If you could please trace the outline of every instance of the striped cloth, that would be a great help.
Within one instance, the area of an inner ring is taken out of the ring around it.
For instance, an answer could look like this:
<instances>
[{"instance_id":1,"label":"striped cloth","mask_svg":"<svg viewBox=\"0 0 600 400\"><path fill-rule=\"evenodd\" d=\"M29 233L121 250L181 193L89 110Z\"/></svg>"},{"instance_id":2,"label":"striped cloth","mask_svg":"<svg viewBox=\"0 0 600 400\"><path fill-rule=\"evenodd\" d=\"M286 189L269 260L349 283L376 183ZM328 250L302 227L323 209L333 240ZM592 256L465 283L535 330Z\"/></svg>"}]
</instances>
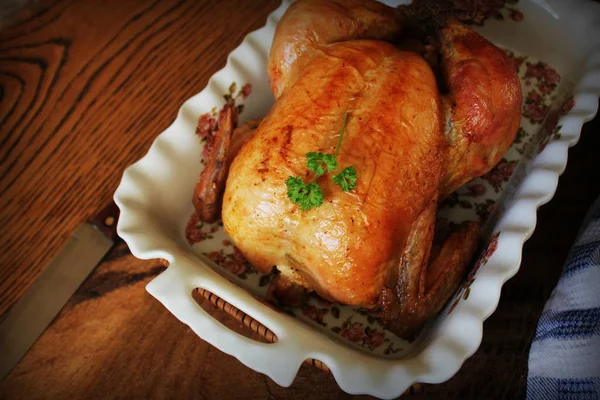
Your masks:
<instances>
[{"instance_id":1,"label":"striped cloth","mask_svg":"<svg viewBox=\"0 0 600 400\"><path fill-rule=\"evenodd\" d=\"M600 400L600 197L591 207L583 223L577 239L568 257L561 277L545 307L539 321L535 337L530 350L526 396L528 400L548 399L569 399Z\"/></svg>"}]
</instances>

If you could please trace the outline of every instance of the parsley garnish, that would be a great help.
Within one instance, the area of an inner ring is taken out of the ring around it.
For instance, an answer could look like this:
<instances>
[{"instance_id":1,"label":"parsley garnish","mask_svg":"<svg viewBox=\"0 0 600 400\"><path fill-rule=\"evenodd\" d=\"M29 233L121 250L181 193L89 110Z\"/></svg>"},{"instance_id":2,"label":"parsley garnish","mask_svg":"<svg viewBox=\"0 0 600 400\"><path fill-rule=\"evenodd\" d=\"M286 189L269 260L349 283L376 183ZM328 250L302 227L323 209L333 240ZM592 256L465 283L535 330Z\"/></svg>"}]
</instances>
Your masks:
<instances>
[{"instance_id":1,"label":"parsley garnish","mask_svg":"<svg viewBox=\"0 0 600 400\"><path fill-rule=\"evenodd\" d=\"M299 177L289 176L286 181L288 199L299 205L304 212L322 204L324 199L320 186L314 181L307 184ZM335 154L326 154L318 152L310 152L306 154L307 162L307 168L319 177L325 174L325 172L333 172L338 168L337 157L345 131L348 119L348 114L346 111ZM345 192L355 189L357 181L357 172L354 166L345 167L340 173L332 177L333 182L341 188Z\"/></svg>"},{"instance_id":2,"label":"parsley garnish","mask_svg":"<svg viewBox=\"0 0 600 400\"><path fill-rule=\"evenodd\" d=\"M350 166L343 169L340 173L333 176L332 179L334 183L341 187L344 192L348 192L355 189L357 180L357 172L354 166Z\"/></svg>"},{"instance_id":3,"label":"parsley garnish","mask_svg":"<svg viewBox=\"0 0 600 400\"><path fill-rule=\"evenodd\" d=\"M320 206L323 202L324 197L318 184L314 181L307 184L304 183L301 178L291 176L287 178L286 183L288 190L287 195L293 202L299 205L304 212L314 207Z\"/></svg>"},{"instance_id":4,"label":"parsley garnish","mask_svg":"<svg viewBox=\"0 0 600 400\"><path fill-rule=\"evenodd\" d=\"M335 155L326 154L315 152L310 152L306 154L307 162L307 167L318 176L322 176L325 172L325 171L330 172L337 170L337 161Z\"/></svg>"}]
</instances>

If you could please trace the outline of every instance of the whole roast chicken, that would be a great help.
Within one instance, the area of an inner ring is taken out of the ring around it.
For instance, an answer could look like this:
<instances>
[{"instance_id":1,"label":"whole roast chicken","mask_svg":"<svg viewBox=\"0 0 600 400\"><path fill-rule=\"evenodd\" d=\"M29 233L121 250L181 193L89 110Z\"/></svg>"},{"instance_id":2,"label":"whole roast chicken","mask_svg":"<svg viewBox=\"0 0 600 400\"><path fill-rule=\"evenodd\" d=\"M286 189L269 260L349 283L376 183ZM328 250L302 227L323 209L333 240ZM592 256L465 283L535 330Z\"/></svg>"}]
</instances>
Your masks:
<instances>
[{"instance_id":1,"label":"whole roast chicken","mask_svg":"<svg viewBox=\"0 0 600 400\"><path fill-rule=\"evenodd\" d=\"M226 233L257 270L268 274L275 267L279 272L273 288L275 297L292 304L311 290L327 300L380 311L382 324L402 338L411 338L441 309L458 286L477 246L479 226L473 222L464 223L432 251L436 211L439 201L465 183L493 169L513 141L519 125L522 96L519 81L511 62L503 52L465 25L448 20L427 45L415 33L407 13L370 0L300 0L291 5L278 24L268 63L268 74L276 102L266 117L234 129L235 117L231 106L222 112L213 150L195 191L194 203L201 218L209 222L221 217ZM288 177L299 177L304 184L316 182L322 195L320 206L301 207L289 197ZM318 175L307 167L307 153L336 154L337 171ZM356 180L351 190L345 190L331 178L345 166L354 167Z\"/></svg>"}]
</instances>

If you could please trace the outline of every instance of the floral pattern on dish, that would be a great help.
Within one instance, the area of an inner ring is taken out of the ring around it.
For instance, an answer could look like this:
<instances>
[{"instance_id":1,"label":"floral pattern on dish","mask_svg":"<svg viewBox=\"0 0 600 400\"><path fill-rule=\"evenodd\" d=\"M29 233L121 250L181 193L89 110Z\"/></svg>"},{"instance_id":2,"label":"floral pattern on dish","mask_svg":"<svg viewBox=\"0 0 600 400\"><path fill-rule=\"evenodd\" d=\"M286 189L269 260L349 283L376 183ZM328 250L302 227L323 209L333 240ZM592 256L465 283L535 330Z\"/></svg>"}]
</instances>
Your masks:
<instances>
[{"instance_id":1,"label":"floral pattern on dish","mask_svg":"<svg viewBox=\"0 0 600 400\"><path fill-rule=\"evenodd\" d=\"M455 308L461 299L467 300L470 293L470 285L474 282L476 273L481 267L487 263L489 259L497 249L500 232L496 232L490 239L485 249L481 253L481 254L470 271L463 285L457 292L455 299L449 309L447 314L450 314Z\"/></svg>"},{"instance_id":2,"label":"floral pattern on dish","mask_svg":"<svg viewBox=\"0 0 600 400\"><path fill-rule=\"evenodd\" d=\"M204 144L201 160L202 164L214 146L214 141L215 135L218 129L218 122L219 114L225 110L223 106L218 112L215 106L211 111L204 114L199 118L196 130L196 134ZM229 87L228 93L224 94L223 97L226 103L233 106L234 114L234 125L237 125L238 119L244 109L244 104L236 104L240 99L245 100L252 94L252 86L249 82L245 84L238 90L237 82L233 82Z\"/></svg>"},{"instance_id":3,"label":"floral pattern on dish","mask_svg":"<svg viewBox=\"0 0 600 400\"><path fill-rule=\"evenodd\" d=\"M420 11L424 8L435 16L433 19L443 19L449 16L465 24L472 25L483 26L487 20L495 20L502 21L508 19L517 22L522 21L525 17L523 13L515 7L519 0L417 0L412 3L417 9L416 15L421 15ZM424 14L429 16L429 13Z\"/></svg>"}]
</instances>

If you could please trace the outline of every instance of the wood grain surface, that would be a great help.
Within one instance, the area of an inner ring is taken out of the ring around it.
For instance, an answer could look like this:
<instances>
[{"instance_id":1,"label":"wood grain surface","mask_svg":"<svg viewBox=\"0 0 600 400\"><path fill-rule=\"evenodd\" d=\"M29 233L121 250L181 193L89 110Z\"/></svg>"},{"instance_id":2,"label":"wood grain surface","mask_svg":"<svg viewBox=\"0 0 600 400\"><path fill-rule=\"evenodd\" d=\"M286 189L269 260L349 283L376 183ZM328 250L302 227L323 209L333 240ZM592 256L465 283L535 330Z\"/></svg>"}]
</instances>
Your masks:
<instances>
[{"instance_id":1,"label":"wood grain surface","mask_svg":"<svg viewBox=\"0 0 600 400\"><path fill-rule=\"evenodd\" d=\"M65 1L42 3L20 22L0 32L0 84L2 88L0 155L0 194L0 253L3 257L0 272L0 316L21 295L65 242L78 223L92 215L110 200L124 169L147 151L153 139L173 121L181 104L204 87L209 77L225 64L227 54L240 43L245 34L264 25L267 15L278 5L278 1L135 1L131 0Z\"/></svg>"},{"instance_id":2,"label":"wood grain surface","mask_svg":"<svg viewBox=\"0 0 600 400\"><path fill-rule=\"evenodd\" d=\"M110 200L125 167L144 155L154 138L172 122L181 103L204 87L209 77L225 64L227 54L240 43L245 34L264 25L266 16L279 4L277 0L236 1L61 0L36 2L0 33L0 315L4 314L59 250L79 223L101 209ZM330 374L305 365L291 387L285 389L203 342L143 289L147 283L165 268L157 261L140 261L131 256L123 242L114 249L77 292L19 365L0 383L0 399L190 398L195 399L250 398L332 399L353 397L342 393ZM600 172L595 155L600 147L600 118L585 125L580 144L571 150L569 164L553 201L540 209L537 231L526 244L520 273L504 286L498 310L485 322L483 343L454 378L443 384L427 386L425 392L409 398L522 398L524 394L528 351L541 310L558 278L560 270L586 210L600 192ZM210 314L232 328L245 329L238 321L216 310Z\"/></svg>"}]
</instances>

